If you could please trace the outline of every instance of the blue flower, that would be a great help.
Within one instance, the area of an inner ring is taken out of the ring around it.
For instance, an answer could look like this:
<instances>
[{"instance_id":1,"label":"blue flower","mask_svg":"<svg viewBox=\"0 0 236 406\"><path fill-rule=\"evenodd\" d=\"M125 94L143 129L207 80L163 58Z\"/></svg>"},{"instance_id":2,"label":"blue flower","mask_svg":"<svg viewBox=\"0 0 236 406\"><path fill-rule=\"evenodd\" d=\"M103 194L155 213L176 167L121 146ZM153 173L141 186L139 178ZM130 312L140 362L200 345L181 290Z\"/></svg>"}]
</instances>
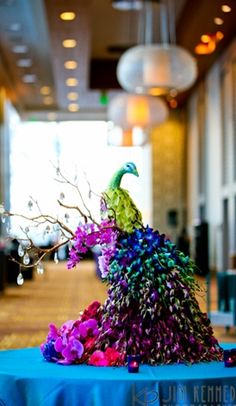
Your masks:
<instances>
[{"instance_id":1,"label":"blue flower","mask_svg":"<svg viewBox=\"0 0 236 406\"><path fill-rule=\"evenodd\" d=\"M56 351L54 346L55 342L55 340L49 340L41 346L41 349L44 359L50 362L55 362L60 358L60 354Z\"/></svg>"}]
</instances>

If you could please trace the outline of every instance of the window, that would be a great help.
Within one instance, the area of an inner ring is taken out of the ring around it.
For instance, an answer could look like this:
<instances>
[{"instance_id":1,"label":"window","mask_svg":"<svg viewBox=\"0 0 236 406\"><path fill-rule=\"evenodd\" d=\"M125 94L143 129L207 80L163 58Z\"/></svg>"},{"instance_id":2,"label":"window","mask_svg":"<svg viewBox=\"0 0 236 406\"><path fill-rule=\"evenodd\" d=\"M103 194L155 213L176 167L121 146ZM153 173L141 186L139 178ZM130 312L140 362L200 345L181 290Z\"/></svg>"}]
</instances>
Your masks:
<instances>
[{"instance_id":1,"label":"window","mask_svg":"<svg viewBox=\"0 0 236 406\"><path fill-rule=\"evenodd\" d=\"M150 223L151 202L150 197L150 154L149 147L113 147L107 146L107 139L108 123L102 121L56 122L36 122L20 123L12 136L10 163L11 168L10 199L11 211L19 213L29 213L28 203L31 197L38 202L42 212L58 216L62 215L62 209L58 208L57 200L63 192L65 196L65 203L80 205L79 197L75 190L55 180L58 165L63 175L72 182L77 182L82 195L94 216L99 216L100 204L99 196L101 192L105 190L112 175L125 161L134 161L140 174L140 179L126 175L122 181L122 186L128 190L137 205L144 215L144 223ZM11 231L16 232L19 220L14 219ZM89 183L91 187L93 198L88 200ZM42 239L42 232L34 237ZM27 225L21 222L22 228Z\"/></svg>"}]
</instances>

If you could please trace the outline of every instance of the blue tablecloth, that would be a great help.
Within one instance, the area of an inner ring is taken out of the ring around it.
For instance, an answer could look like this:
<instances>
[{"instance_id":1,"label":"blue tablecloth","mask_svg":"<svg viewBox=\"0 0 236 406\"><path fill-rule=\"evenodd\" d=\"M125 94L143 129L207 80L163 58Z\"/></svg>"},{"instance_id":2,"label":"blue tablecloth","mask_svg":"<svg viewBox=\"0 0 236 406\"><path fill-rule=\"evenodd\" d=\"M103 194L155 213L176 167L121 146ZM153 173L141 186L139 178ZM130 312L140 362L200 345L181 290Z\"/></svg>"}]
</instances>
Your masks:
<instances>
[{"instance_id":1,"label":"blue tablecloth","mask_svg":"<svg viewBox=\"0 0 236 406\"><path fill-rule=\"evenodd\" d=\"M231 406L236 405L236 368L225 368L223 362L200 363L189 366L185 365L168 365L152 367L147 365L141 365L140 372L136 374L129 374L126 367L95 367L84 365L63 366L44 361L38 348L30 348L16 350L0 351L0 406L107 406L137 406L141 405L150 406ZM226 348L236 347L232 344L222 346Z\"/></svg>"}]
</instances>

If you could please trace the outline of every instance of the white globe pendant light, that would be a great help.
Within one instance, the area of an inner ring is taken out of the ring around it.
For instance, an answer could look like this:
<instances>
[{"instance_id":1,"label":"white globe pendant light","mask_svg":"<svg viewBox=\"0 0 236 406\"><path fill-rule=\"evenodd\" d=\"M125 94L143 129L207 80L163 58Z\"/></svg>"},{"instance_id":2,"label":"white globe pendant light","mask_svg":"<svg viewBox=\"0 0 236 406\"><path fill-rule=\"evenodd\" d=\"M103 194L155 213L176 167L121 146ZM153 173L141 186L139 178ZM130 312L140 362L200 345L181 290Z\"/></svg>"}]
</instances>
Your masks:
<instances>
[{"instance_id":1,"label":"white globe pendant light","mask_svg":"<svg viewBox=\"0 0 236 406\"><path fill-rule=\"evenodd\" d=\"M157 126L166 120L168 116L168 108L166 104L162 99L157 97L140 95L123 93L115 97L110 101L107 112L107 117L112 123L108 136L108 145L113 146L124 146L128 147L135 146L143 146L149 141L149 131L152 127Z\"/></svg>"},{"instance_id":2,"label":"white globe pendant light","mask_svg":"<svg viewBox=\"0 0 236 406\"><path fill-rule=\"evenodd\" d=\"M143 147L148 141L148 134L143 130L139 127L135 127L131 129L127 130L123 130L121 127L113 125L114 126L111 126L108 132L108 136L107 141L109 146L120 147Z\"/></svg>"},{"instance_id":3,"label":"white globe pendant light","mask_svg":"<svg viewBox=\"0 0 236 406\"><path fill-rule=\"evenodd\" d=\"M174 88L177 92L181 92L192 86L196 80L197 72L197 67L196 62L189 52L180 46L169 44L152 44L148 45L141 45L133 47L126 51L121 57L118 63L117 70L117 78L122 88L129 92L152 95L164 95L170 93Z\"/></svg>"},{"instance_id":4,"label":"white globe pendant light","mask_svg":"<svg viewBox=\"0 0 236 406\"><path fill-rule=\"evenodd\" d=\"M142 24L144 28L144 43L130 48L121 57L118 62L117 69L117 78L122 88L128 92L149 95L167 95L173 90L177 93L186 90L192 86L196 80L197 76L197 66L195 58L191 55L189 51L175 43L175 27L174 4L173 0L159 0L158 4L148 1L143 1L143 5ZM157 42L153 42L154 7L155 5L158 16L159 37Z\"/></svg>"},{"instance_id":5,"label":"white globe pendant light","mask_svg":"<svg viewBox=\"0 0 236 406\"><path fill-rule=\"evenodd\" d=\"M145 129L150 128L156 125L160 124L166 120L168 116L168 109L166 103L160 98L149 96L145 96L133 94L128 94L124 93L117 96L112 99L109 104L107 112L108 119L112 121L116 125L120 127L125 130L129 130L136 126Z\"/></svg>"}]
</instances>

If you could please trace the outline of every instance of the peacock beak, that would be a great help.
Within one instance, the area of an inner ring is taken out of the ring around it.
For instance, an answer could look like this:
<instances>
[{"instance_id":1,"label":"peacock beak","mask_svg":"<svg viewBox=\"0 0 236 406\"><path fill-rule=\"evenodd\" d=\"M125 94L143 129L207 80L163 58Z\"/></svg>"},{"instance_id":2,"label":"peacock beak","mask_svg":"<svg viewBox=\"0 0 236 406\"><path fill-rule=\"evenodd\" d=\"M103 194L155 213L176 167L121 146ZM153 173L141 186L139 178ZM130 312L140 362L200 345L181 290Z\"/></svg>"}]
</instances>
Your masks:
<instances>
[{"instance_id":1,"label":"peacock beak","mask_svg":"<svg viewBox=\"0 0 236 406\"><path fill-rule=\"evenodd\" d=\"M133 173L135 176L139 177L139 174L136 168L134 168Z\"/></svg>"}]
</instances>

